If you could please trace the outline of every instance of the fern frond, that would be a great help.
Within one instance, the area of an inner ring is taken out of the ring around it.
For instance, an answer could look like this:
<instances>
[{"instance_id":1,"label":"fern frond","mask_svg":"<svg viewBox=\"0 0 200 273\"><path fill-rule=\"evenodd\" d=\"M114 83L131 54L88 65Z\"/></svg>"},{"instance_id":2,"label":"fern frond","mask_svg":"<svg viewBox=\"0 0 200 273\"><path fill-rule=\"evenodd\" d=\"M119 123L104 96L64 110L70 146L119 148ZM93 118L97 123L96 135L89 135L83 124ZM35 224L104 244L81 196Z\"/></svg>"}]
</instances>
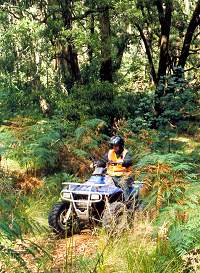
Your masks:
<instances>
[{"instance_id":1,"label":"fern frond","mask_svg":"<svg viewBox=\"0 0 200 273\"><path fill-rule=\"evenodd\" d=\"M76 129L74 133L75 133L75 137L77 141L80 141L86 132L86 128L82 127L80 127Z\"/></svg>"},{"instance_id":2,"label":"fern frond","mask_svg":"<svg viewBox=\"0 0 200 273\"><path fill-rule=\"evenodd\" d=\"M87 158L88 157L88 153L86 151L79 149L74 149L73 151L76 156L83 158Z\"/></svg>"}]
</instances>

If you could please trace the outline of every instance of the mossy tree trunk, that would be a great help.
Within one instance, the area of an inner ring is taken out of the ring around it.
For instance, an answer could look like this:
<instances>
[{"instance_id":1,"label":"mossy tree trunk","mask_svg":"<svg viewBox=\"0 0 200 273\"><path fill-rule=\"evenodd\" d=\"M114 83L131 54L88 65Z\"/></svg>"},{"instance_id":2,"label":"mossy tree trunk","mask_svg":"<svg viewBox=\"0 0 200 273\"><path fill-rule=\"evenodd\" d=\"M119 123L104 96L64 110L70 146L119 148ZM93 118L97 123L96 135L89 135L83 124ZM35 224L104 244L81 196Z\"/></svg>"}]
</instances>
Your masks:
<instances>
[{"instance_id":1,"label":"mossy tree trunk","mask_svg":"<svg viewBox=\"0 0 200 273\"><path fill-rule=\"evenodd\" d=\"M66 42L62 42L61 45L61 52L59 57L60 59L59 65L60 63L61 74L65 84L68 88L69 89L72 87L75 82L81 82L81 77L79 65L77 52L71 36L70 34L68 38L67 36ZM58 2L61 8L63 21L64 22L64 26L66 30L72 31L72 20L73 4L73 0L59 0Z\"/></svg>"},{"instance_id":2,"label":"mossy tree trunk","mask_svg":"<svg viewBox=\"0 0 200 273\"><path fill-rule=\"evenodd\" d=\"M113 81L112 72L112 66L111 47L111 43L110 26L109 7L105 6L106 7L103 7L99 17L100 28L101 46L101 60L100 75L100 79L103 81L107 81L111 82Z\"/></svg>"}]
</instances>

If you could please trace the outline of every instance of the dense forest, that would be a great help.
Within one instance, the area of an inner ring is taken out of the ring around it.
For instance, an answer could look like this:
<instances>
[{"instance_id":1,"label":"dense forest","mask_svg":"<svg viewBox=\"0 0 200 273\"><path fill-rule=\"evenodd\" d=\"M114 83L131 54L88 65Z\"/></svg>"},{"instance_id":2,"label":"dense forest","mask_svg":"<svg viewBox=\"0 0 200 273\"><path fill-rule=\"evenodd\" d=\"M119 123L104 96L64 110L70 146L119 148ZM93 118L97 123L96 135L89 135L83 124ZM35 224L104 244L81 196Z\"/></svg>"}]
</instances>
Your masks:
<instances>
[{"instance_id":1,"label":"dense forest","mask_svg":"<svg viewBox=\"0 0 200 273\"><path fill-rule=\"evenodd\" d=\"M41 0L37 1L21 0L0 1L0 257L0 272L20 272L115 273L181 273L200 272L200 127L200 0L80 0ZM72 242L83 236L61 240L54 236L48 226L48 214L52 205L59 200L59 195L64 181L84 182L90 175L91 157L99 160L108 149L108 139L117 134L125 139L126 147L132 152L134 164L134 178L144 182L145 190L142 195L143 209L134 215L131 228L112 238L107 235L101 227L94 227L88 239L80 244L86 250L77 252Z\"/></svg>"}]
</instances>

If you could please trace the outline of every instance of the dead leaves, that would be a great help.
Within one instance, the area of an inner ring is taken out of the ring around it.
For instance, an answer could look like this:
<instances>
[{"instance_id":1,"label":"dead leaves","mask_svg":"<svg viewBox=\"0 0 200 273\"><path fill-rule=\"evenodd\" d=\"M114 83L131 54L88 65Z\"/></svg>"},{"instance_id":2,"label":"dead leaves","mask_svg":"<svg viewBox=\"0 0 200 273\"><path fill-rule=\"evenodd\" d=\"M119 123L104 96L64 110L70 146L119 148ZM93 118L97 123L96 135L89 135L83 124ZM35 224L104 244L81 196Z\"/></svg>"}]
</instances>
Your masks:
<instances>
[{"instance_id":1,"label":"dead leaves","mask_svg":"<svg viewBox=\"0 0 200 273\"><path fill-rule=\"evenodd\" d=\"M141 189L140 193L142 197L144 197L150 194L150 192L155 191L156 197L155 205L157 211L161 208L166 197L166 195L170 196L175 190L179 189L184 191L185 190L187 186L187 182L185 181L183 173L180 171L174 171L172 167L172 166L169 165L165 163L157 163L157 164L145 166L137 169L136 171L135 169L135 175L136 179L141 176L142 173L144 176L143 181L145 186ZM179 201L181 200L177 200L177 202Z\"/></svg>"},{"instance_id":2,"label":"dead leaves","mask_svg":"<svg viewBox=\"0 0 200 273\"><path fill-rule=\"evenodd\" d=\"M16 172L12 172L10 175L14 181L14 187L17 189L19 189L25 192L29 192L34 190L35 189L42 187L43 183L43 181L38 178L24 173L18 172L14 171Z\"/></svg>"}]
</instances>

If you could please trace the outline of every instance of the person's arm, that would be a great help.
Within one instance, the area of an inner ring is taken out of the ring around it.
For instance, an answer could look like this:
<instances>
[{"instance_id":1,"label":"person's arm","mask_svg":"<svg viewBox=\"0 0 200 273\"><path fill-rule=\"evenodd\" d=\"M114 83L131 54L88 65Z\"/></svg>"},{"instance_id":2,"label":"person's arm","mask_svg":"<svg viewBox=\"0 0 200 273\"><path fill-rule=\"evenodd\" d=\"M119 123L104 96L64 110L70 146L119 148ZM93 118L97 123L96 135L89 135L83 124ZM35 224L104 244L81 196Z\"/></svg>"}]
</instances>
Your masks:
<instances>
[{"instance_id":1,"label":"person's arm","mask_svg":"<svg viewBox=\"0 0 200 273\"><path fill-rule=\"evenodd\" d=\"M106 153L103 158L97 161L97 166L100 167L104 167L102 168L106 167L106 165L108 161L108 153Z\"/></svg>"},{"instance_id":2,"label":"person's arm","mask_svg":"<svg viewBox=\"0 0 200 273\"><path fill-rule=\"evenodd\" d=\"M125 167L129 167L133 165L132 154L131 156L130 152L127 152L127 153L123 161L122 166Z\"/></svg>"}]
</instances>

